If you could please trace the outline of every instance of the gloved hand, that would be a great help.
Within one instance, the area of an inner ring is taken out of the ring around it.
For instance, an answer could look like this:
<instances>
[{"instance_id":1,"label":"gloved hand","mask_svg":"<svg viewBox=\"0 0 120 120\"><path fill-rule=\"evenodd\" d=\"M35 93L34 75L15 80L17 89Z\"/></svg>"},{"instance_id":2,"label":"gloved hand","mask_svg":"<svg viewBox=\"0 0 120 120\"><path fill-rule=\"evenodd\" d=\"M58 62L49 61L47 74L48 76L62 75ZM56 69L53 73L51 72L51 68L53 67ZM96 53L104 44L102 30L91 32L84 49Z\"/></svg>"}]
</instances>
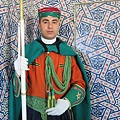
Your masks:
<instances>
[{"instance_id":1,"label":"gloved hand","mask_svg":"<svg viewBox=\"0 0 120 120\"><path fill-rule=\"evenodd\" d=\"M21 70L29 70L28 65L28 59L22 56L18 57L14 63L15 70L18 75L20 76L21 74Z\"/></svg>"},{"instance_id":2,"label":"gloved hand","mask_svg":"<svg viewBox=\"0 0 120 120\"><path fill-rule=\"evenodd\" d=\"M66 100L62 99L58 99L55 107L54 108L50 108L46 110L47 114L50 115L55 116L59 116L65 112L70 106L70 103Z\"/></svg>"}]
</instances>

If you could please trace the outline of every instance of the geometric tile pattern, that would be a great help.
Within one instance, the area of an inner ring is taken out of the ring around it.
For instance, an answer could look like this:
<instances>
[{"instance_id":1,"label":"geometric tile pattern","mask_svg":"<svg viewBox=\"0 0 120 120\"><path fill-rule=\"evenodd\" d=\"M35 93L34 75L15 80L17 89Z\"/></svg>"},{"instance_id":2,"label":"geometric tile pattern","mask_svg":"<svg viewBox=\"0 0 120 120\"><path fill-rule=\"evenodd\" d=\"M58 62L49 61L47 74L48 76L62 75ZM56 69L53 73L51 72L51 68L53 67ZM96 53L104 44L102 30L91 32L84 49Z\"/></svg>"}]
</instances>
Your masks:
<instances>
[{"instance_id":1,"label":"geometric tile pattern","mask_svg":"<svg viewBox=\"0 0 120 120\"><path fill-rule=\"evenodd\" d=\"M106 2L102 3L98 3L90 4L79 5L79 8L77 8L77 14L76 12L77 17L76 22L77 20L76 30L77 36L76 40L77 44L77 49L81 52L80 54L83 59L84 65L88 74L89 81L90 85L91 101L91 119L94 120L119 120L120 118L120 10L118 4L115 2Z\"/></svg>"},{"instance_id":2,"label":"geometric tile pattern","mask_svg":"<svg viewBox=\"0 0 120 120\"><path fill-rule=\"evenodd\" d=\"M62 37L62 40L67 41L68 45L72 46L76 51L79 55L83 63L86 70L89 81L90 86L91 104L91 120L120 120L120 1L93 3L91 5L92 0L91 1L79 0L23 0L24 8L25 32L25 45L32 41L40 35L40 32L38 28L38 24L37 9L41 7L48 6L54 6L60 8L62 12L61 20L61 24L58 36ZM17 30L18 32L18 24L20 17L19 0L0 0L0 120L8 120L8 108L9 86L9 81L11 77L14 70L14 66L13 64L17 57L18 53L17 51L18 37ZM76 2L76 7L73 6Z\"/></svg>"}]
</instances>

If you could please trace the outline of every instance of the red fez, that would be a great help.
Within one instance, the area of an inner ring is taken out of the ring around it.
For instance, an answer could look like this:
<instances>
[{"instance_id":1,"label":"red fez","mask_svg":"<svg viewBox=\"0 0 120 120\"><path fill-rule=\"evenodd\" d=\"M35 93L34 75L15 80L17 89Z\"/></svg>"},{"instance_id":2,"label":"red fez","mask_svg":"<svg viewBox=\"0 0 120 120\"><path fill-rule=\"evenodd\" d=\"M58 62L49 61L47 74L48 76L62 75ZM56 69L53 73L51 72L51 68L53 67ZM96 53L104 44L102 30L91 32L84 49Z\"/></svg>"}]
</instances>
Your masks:
<instances>
[{"instance_id":1,"label":"red fez","mask_svg":"<svg viewBox=\"0 0 120 120\"><path fill-rule=\"evenodd\" d=\"M51 16L60 18L61 12L58 8L52 7L45 7L41 9L38 9L38 14L39 18L44 17Z\"/></svg>"},{"instance_id":2,"label":"red fez","mask_svg":"<svg viewBox=\"0 0 120 120\"><path fill-rule=\"evenodd\" d=\"M57 13L61 14L61 12L58 8L52 7L45 7L41 9L38 9L38 12L59 12Z\"/></svg>"}]
</instances>

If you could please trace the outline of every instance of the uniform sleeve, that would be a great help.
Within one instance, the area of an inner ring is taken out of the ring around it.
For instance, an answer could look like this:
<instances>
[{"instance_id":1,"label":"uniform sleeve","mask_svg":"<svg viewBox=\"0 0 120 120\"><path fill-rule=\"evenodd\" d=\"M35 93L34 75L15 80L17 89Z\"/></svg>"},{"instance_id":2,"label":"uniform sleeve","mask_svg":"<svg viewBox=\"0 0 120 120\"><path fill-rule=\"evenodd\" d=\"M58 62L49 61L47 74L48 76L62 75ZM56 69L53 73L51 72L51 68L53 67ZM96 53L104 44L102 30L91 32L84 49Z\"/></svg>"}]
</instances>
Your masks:
<instances>
[{"instance_id":1,"label":"uniform sleeve","mask_svg":"<svg viewBox=\"0 0 120 120\"><path fill-rule=\"evenodd\" d=\"M82 102L85 96L85 91L86 85L84 80L83 79L82 74L78 66L74 57L71 57L72 61L72 71L70 83L70 88L68 92L67 93L64 98L68 100L70 103L71 107L75 106Z\"/></svg>"},{"instance_id":2,"label":"uniform sleeve","mask_svg":"<svg viewBox=\"0 0 120 120\"><path fill-rule=\"evenodd\" d=\"M11 83L13 83L13 87L14 95L15 97L19 97L21 93L21 77L15 72L17 71L15 71L12 77L13 82ZM27 86L28 86L26 81L26 88L27 90ZM27 74L26 73L26 75L27 75Z\"/></svg>"},{"instance_id":3,"label":"uniform sleeve","mask_svg":"<svg viewBox=\"0 0 120 120\"><path fill-rule=\"evenodd\" d=\"M20 93L21 85L21 81L20 83L21 80L19 79L21 79L19 75L15 72L14 73L12 78L13 82L13 87L14 95L15 97L19 97Z\"/></svg>"}]
</instances>

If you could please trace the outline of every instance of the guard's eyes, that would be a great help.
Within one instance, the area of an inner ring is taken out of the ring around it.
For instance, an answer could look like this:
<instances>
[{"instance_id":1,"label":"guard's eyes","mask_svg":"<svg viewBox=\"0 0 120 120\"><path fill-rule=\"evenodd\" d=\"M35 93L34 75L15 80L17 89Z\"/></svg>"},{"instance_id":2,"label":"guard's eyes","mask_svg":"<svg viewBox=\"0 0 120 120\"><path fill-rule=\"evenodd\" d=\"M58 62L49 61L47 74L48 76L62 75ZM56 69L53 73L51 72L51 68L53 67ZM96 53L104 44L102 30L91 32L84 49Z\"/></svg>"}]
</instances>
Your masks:
<instances>
[{"instance_id":1,"label":"guard's eyes","mask_svg":"<svg viewBox=\"0 0 120 120\"><path fill-rule=\"evenodd\" d=\"M46 20L41 21L45 24L47 24L51 21ZM57 20L53 20L52 22L53 24L57 24L59 22Z\"/></svg>"},{"instance_id":2,"label":"guard's eyes","mask_svg":"<svg viewBox=\"0 0 120 120\"><path fill-rule=\"evenodd\" d=\"M53 21L54 24L58 23L56 22L58 21Z\"/></svg>"},{"instance_id":3,"label":"guard's eyes","mask_svg":"<svg viewBox=\"0 0 120 120\"><path fill-rule=\"evenodd\" d=\"M43 21L44 24L48 23L48 21Z\"/></svg>"}]
</instances>

